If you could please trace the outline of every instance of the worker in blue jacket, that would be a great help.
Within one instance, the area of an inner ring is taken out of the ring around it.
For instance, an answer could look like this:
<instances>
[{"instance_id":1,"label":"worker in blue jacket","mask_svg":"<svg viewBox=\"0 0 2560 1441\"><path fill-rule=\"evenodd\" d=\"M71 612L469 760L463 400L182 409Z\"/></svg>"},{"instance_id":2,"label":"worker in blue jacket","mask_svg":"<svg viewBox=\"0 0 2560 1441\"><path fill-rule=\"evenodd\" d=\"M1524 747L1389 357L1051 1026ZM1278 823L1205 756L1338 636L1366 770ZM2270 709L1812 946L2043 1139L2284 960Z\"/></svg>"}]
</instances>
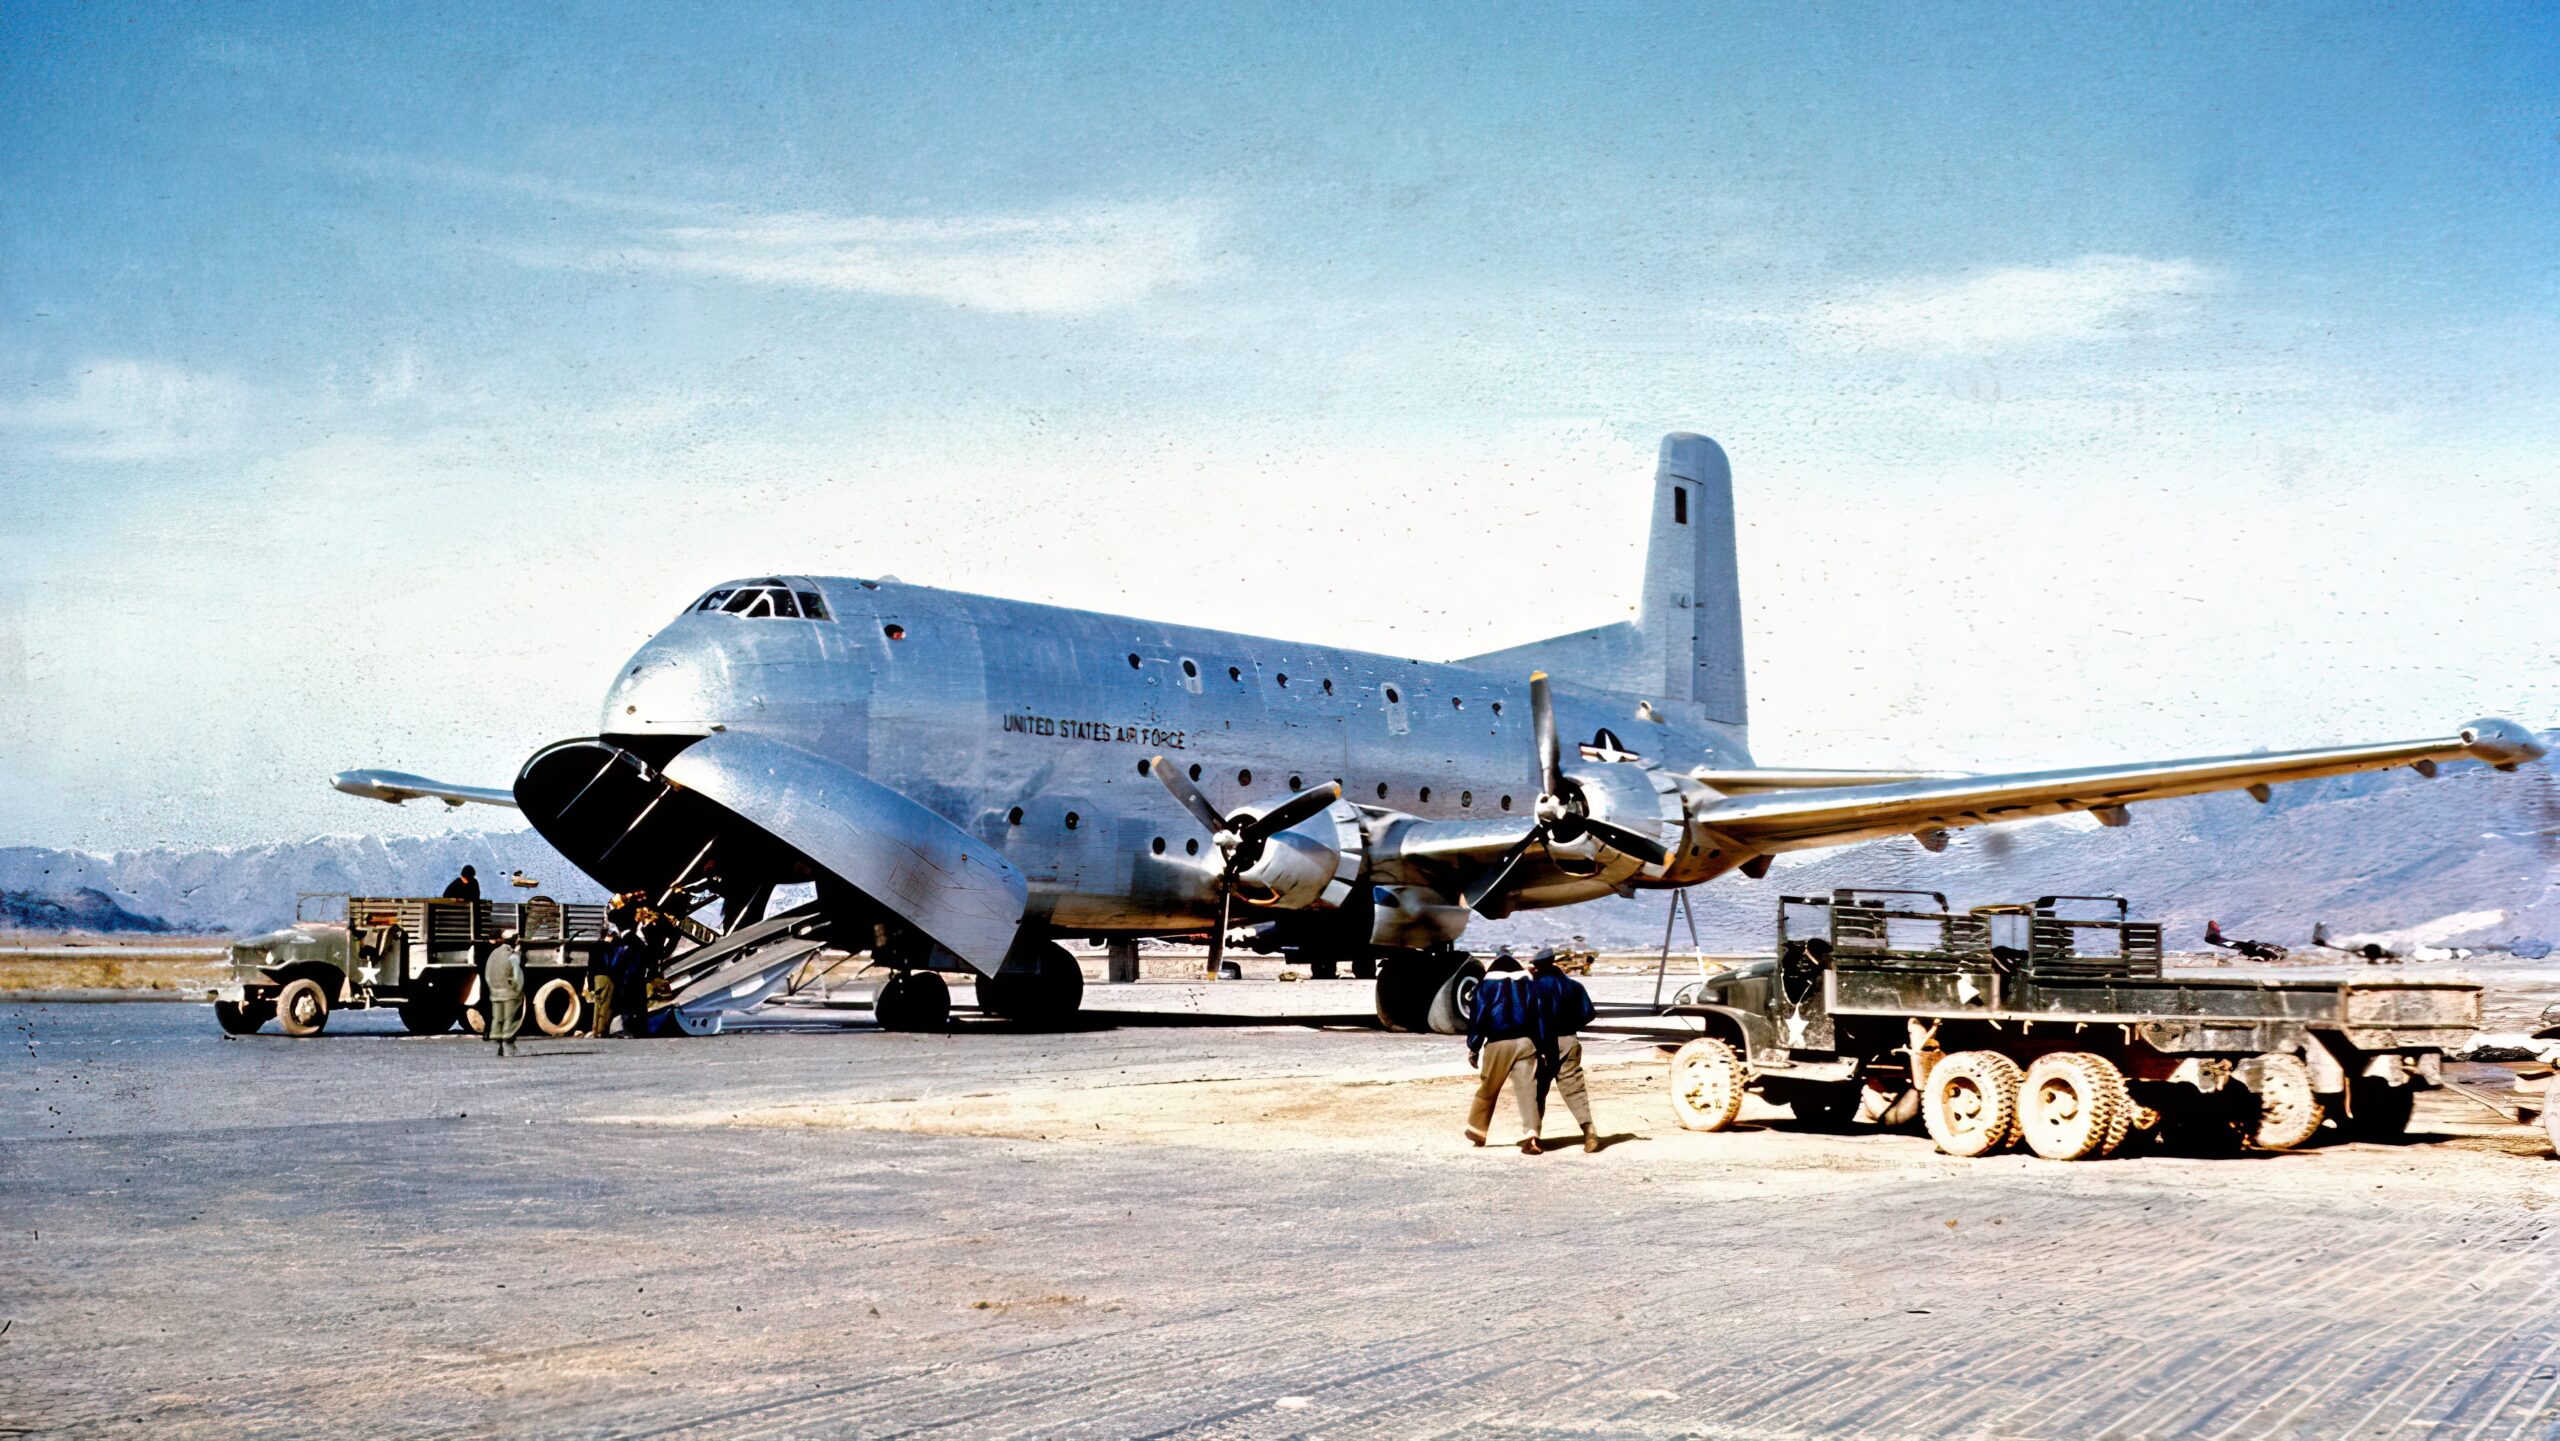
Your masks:
<instances>
[{"instance_id":1,"label":"worker in blue jacket","mask_svg":"<svg viewBox=\"0 0 2560 1441\"><path fill-rule=\"evenodd\" d=\"M1595 1018L1596 1010L1586 988L1562 971L1552 948L1541 948L1533 955L1530 977L1522 986L1533 1032L1539 1039L1536 1088L1540 1121L1551 1082L1581 1128L1584 1151L1595 1152L1601 1148L1590 1109L1578 1032Z\"/></svg>"},{"instance_id":2,"label":"worker in blue jacket","mask_svg":"<svg viewBox=\"0 0 2560 1441\"><path fill-rule=\"evenodd\" d=\"M1539 1112L1536 1091L1537 1058L1545 1048L1537 1028L1526 982L1507 958L1485 976L1476 988L1468 1038L1470 1063L1480 1071L1465 1133L1472 1145L1483 1146L1495 1106L1506 1081L1511 1085L1515 1103L1527 1132L1521 1148L1531 1155L1542 1151L1538 1135Z\"/></svg>"}]
</instances>

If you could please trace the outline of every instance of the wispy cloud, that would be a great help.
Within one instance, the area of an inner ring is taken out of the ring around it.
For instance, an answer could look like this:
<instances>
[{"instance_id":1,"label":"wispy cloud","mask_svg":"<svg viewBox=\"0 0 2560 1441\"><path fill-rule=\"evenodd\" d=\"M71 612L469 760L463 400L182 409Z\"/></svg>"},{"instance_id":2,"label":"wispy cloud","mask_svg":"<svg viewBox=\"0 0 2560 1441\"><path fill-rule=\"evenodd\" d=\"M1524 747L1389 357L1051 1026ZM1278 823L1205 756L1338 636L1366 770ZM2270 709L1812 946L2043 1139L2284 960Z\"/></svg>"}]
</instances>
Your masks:
<instances>
[{"instance_id":1,"label":"wispy cloud","mask_svg":"<svg viewBox=\"0 0 2560 1441\"><path fill-rule=\"evenodd\" d=\"M527 256L597 269L653 271L723 278L753 284L916 298L964 308L1013 313L1069 313L1101 310L1128 304L1162 290L1193 284L1218 271L1221 223L1209 206L1179 202L1096 205L1025 214L932 218L786 213L722 223L672 226L647 231L626 244L576 253Z\"/></svg>"},{"instance_id":2,"label":"wispy cloud","mask_svg":"<svg viewBox=\"0 0 2560 1441\"><path fill-rule=\"evenodd\" d=\"M0 428L28 432L57 458L104 461L153 461L229 448L237 442L246 391L233 379L149 360L105 359L75 368L62 384L0 408Z\"/></svg>"},{"instance_id":3,"label":"wispy cloud","mask_svg":"<svg viewBox=\"0 0 2560 1441\"><path fill-rule=\"evenodd\" d=\"M2218 287L2217 273L2192 261L2091 253L2055 265L1998 267L1955 276L1924 277L1872 287L1819 304L1813 312L1814 331L1829 344L1948 351L1973 351L2040 343L2121 338L2157 331L2191 313L2200 297Z\"/></svg>"}]
</instances>

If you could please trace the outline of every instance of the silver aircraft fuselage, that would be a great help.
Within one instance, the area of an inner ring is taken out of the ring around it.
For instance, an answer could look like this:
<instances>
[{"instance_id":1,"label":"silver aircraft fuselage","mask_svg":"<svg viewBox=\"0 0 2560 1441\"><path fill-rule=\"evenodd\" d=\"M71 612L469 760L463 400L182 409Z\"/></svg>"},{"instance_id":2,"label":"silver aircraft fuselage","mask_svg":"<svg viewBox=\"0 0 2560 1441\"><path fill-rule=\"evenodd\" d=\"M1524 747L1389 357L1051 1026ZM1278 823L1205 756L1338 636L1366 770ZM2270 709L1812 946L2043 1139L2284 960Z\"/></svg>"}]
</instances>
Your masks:
<instances>
[{"instance_id":1,"label":"silver aircraft fuselage","mask_svg":"<svg viewBox=\"0 0 2560 1441\"><path fill-rule=\"evenodd\" d=\"M1347 802L1446 823L1482 821L1515 835L1540 791L1525 672L1511 674L880 581L787 577L789 586L823 595L827 620L686 610L624 665L607 695L598 730L609 739L755 732L838 762L899 791L999 849L1031 886L1031 918L1061 933L1198 929L1214 912L1215 857L1196 823L1140 765L1158 753L1183 766L1222 809L1269 805L1310 786L1338 780ZM1752 762L1738 731L1630 696L1559 683L1554 702L1565 744L1681 769L1744 769Z\"/></svg>"}]
</instances>

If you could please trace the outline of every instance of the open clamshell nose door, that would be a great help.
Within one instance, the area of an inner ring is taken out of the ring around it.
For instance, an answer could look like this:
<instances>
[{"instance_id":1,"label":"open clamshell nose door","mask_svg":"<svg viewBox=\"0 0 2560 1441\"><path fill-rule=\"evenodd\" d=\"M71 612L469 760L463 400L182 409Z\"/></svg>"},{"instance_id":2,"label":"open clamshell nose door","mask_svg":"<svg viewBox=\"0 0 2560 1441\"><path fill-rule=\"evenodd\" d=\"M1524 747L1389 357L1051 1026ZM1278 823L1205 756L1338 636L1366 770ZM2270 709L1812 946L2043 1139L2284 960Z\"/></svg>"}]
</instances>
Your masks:
<instances>
[{"instance_id":1,"label":"open clamshell nose door","mask_svg":"<svg viewBox=\"0 0 2560 1441\"><path fill-rule=\"evenodd\" d=\"M708 852L726 866L736 857L793 857L833 877L899 918L982 974L994 975L1012 946L1028 904L1028 884L999 851L912 799L842 764L767 737L724 731L694 742L659 769L603 739L563 742L534 756L517 780L517 798L536 829L596 880L614 890L666 886Z\"/></svg>"}]
</instances>

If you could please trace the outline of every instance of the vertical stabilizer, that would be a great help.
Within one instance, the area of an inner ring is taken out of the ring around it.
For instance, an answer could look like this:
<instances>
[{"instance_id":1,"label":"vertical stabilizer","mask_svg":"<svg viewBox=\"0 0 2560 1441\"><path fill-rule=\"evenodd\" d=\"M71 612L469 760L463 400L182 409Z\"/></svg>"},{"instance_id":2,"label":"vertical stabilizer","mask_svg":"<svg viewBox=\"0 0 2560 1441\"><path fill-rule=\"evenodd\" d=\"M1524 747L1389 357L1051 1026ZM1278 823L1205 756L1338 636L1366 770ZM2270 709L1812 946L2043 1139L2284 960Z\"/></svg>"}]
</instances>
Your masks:
<instances>
[{"instance_id":1,"label":"vertical stabilizer","mask_svg":"<svg viewBox=\"0 0 2560 1441\"><path fill-rule=\"evenodd\" d=\"M1683 432L1666 435L1661 446L1639 622L1649 652L1659 657L1667 698L1695 702L1714 721L1741 727L1747 721L1735 523L1729 462L1720 447L1707 437Z\"/></svg>"}]
</instances>

